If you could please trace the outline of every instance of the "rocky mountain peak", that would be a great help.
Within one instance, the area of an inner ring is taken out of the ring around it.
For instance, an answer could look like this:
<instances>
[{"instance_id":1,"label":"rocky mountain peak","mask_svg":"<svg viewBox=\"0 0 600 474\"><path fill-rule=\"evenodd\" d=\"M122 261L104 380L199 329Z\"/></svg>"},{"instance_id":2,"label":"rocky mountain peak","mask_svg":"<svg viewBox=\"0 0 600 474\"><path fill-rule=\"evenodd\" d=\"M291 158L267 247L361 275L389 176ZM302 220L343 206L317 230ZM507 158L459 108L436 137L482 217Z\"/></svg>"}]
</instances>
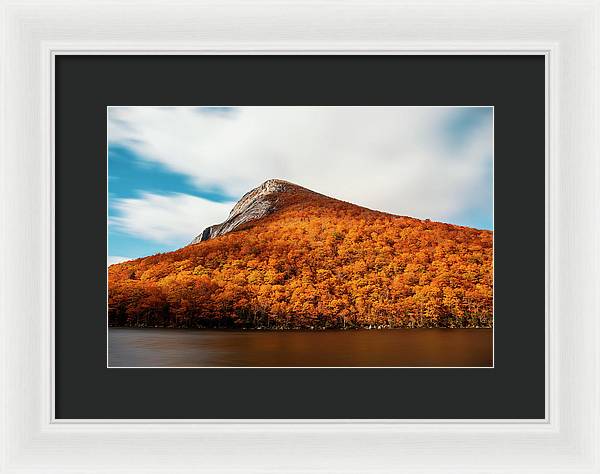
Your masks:
<instances>
[{"instance_id":1,"label":"rocky mountain peak","mask_svg":"<svg viewBox=\"0 0 600 474\"><path fill-rule=\"evenodd\" d=\"M274 212L280 203L280 197L281 193L290 192L296 188L301 189L300 187L286 181L278 179L269 179L257 187L246 193L235 205L232 209L227 219L223 223L210 226L195 238L194 238L190 244L194 244L223 235L234 230L243 224L255 220L259 219Z\"/></svg>"}]
</instances>

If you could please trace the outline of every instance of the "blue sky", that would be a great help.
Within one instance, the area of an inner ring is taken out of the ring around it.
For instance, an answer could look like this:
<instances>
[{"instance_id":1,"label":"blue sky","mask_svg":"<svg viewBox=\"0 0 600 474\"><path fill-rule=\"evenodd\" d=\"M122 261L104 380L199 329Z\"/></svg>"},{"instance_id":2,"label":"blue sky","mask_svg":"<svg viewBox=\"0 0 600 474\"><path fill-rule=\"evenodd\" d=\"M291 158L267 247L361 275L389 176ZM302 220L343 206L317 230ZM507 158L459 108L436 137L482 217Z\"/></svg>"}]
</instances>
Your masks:
<instances>
[{"instance_id":1,"label":"blue sky","mask_svg":"<svg viewBox=\"0 0 600 474\"><path fill-rule=\"evenodd\" d=\"M234 203L247 191L269 178L286 179L314 190L367 207L397 214L425 218L484 229L492 229L493 108L489 107L115 107L108 107L109 263L172 250L187 244L207 226L224 220Z\"/></svg>"}]
</instances>

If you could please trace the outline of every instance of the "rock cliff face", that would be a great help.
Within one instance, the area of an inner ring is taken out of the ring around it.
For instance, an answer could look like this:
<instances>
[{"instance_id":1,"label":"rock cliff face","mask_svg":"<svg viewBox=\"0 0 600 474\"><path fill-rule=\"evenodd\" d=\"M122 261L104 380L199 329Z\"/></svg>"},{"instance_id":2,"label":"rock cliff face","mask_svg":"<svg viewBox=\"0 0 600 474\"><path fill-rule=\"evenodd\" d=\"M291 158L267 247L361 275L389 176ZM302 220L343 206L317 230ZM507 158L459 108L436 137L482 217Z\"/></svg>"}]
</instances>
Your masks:
<instances>
[{"instance_id":1,"label":"rock cliff face","mask_svg":"<svg viewBox=\"0 0 600 474\"><path fill-rule=\"evenodd\" d=\"M245 194L232 209L227 220L220 224L213 225L207 228L189 243L194 244L214 238L225 234L234 230L243 224L259 219L274 212L278 207L281 202L281 194L288 192L300 187L286 181L275 179L271 179Z\"/></svg>"}]
</instances>

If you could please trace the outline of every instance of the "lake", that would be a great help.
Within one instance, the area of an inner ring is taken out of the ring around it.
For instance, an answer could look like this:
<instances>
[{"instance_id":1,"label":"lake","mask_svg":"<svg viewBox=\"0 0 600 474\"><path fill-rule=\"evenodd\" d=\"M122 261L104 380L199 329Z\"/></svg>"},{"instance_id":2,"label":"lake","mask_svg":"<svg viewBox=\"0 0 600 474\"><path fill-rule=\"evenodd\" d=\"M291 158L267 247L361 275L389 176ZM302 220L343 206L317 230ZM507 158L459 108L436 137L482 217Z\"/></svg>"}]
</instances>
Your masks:
<instances>
[{"instance_id":1,"label":"lake","mask_svg":"<svg viewBox=\"0 0 600 474\"><path fill-rule=\"evenodd\" d=\"M109 367L491 367L493 363L493 329L411 329L303 331L213 330L149 328L109 328Z\"/></svg>"}]
</instances>

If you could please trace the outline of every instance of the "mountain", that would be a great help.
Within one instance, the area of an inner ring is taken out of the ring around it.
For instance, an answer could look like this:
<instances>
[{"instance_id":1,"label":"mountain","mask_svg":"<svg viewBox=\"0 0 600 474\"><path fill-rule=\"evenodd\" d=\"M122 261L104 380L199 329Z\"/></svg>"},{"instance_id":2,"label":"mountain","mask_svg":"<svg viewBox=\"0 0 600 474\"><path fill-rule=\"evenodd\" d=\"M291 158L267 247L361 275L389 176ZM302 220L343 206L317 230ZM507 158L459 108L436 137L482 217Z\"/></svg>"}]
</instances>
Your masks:
<instances>
[{"instance_id":1,"label":"mountain","mask_svg":"<svg viewBox=\"0 0 600 474\"><path fill-rule=\"evenodd\" d=\"M223 223L208 227L187 246L175 251L109 266L109 324L116 326L229 327L276 329L307 328L415 327L491 327L493 318L493 232L393 215L368 209L323 195L289 182L274 179L267 181L243 196Z\"/></svg>"}]
</instances>

